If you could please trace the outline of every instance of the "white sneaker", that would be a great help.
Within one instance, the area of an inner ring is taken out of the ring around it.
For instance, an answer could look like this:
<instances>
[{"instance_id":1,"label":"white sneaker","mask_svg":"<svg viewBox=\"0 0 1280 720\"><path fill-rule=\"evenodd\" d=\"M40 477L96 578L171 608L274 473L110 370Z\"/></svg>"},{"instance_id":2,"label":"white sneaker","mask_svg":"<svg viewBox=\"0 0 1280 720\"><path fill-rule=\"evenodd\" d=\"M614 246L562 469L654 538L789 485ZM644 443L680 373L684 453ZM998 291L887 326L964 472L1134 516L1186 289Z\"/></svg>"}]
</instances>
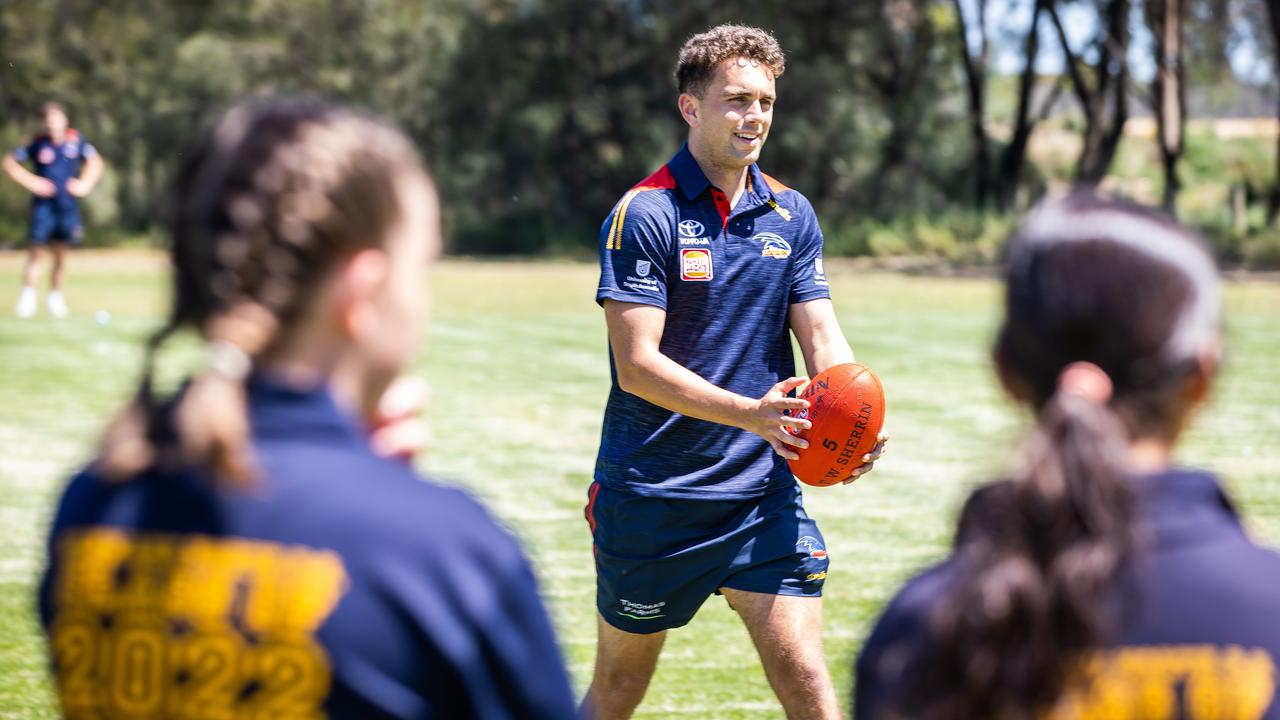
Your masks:
<instances>
[{"instance_id":1,"label":"white sneaker","mask_svg":"<svg viewBox=\"0 0 1280 720\"><path fill-rule=\"evenodd\" d=\"M47 308L51 316L61 319L66 317L68 313L68 308L64 297L61 292L53 291L48 294L47 299Z\"/></svg>"},{"instance_id":2,"label":"white sneaker","mask_svg":"<svg viewBox=\"0 0 1280 720\"><path fill-rule=\"evenodd\" d=\"M21 318L29 318L35 316L37 309L37 295L35 287L24 287L21 292L18 302L15 308L15 314Z\"/></svg>"}]
</instances>

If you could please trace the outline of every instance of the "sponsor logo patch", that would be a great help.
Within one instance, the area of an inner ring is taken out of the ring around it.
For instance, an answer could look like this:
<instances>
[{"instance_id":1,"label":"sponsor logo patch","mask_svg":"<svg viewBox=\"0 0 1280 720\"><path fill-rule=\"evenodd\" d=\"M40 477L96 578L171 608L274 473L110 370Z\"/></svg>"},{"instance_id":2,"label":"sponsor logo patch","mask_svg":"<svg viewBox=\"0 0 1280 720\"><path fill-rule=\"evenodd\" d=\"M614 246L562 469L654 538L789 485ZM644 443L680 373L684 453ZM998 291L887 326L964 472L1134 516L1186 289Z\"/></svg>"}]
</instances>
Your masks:
<instances>
[{"instance_id":1,"label":"sponsor logo patch","mask_svg":"<svg viewBox=\"0 0 1280 720\"><path fill-rule=\"evenodd\" d=\"M681 250L681 279L685 281L710 281L713 277L713 264L711 250L696 248L686 248Z\"/></svg>"},{"instance_id":2,"label":"sponsor logo patch","mask_svg":"<svg viewBox=\"0 0 1280 720\"><path fill-rule=\"evenodd\" d=\"M644 278L649 276L651 269L651 262L646 260L637 260L635 268L636 269L636 273L639 277Z\"/></svg>"},{"instance_id":3,"label":"sponsor logo patch","mask_svg":"<svg viewBox=\"0 0 1280 720\"><path fill-rule=\"evenodd\" d=\"M694 238L701 237L704 233L705 227L701 222L690 219L681 221L678 225L678 232L681 237Z\"/></svg>"},{"instance_id":4,"label":"sponsor logo patch","mask_svg":"<svg viewBox=\"0 0 1280 720\"><path fill-rule=\"evenodd\" d=\"M636 620L650 620L664 617L663 609L667 605L666 601L646 604L633 602L625 599L618 599L623 608L616 611L616 614Z\"/></svg>"},{"instance_id":5,"label":"sponsor logo patch","mask_svg":"<svg viewBox=\"0 0 1280 720\"><path fill-rule=\"evenodd\" d=\"M711 239L707 237L702 237L700 238L679 238L679 244L683 246L711 246Z\"/></svg>"},{"instance_id":6,"label":"sponsor logo patch","mask_svg":"<svg viewBox=\"0 0 1280 720\"><path fill-rule=\"evenodd\" d=\"M79 154L79 150L77 144L69 141L64 147L63 151L66 158L71 159L75 159Z\"/></svg>"},{"instance_id":7,"label":"sponsor logo patch","mask_svg":"<svg viewBox=\"0 0 1280 720\"><path fill-rule=\"evenodd\" d=\"M791 256L791 245L784 239L775 233L769 232L765 232L755 235L752 240L762 243L762 256L780 259L785 259Z\"/></svg>"},{"instance_id":8,"label":"sponsor logo patch","mask_svg":"<svg viewBox=\"0 0 1280 720\"><path fill-rule=\"evenodd\" d=\"M46 165L53 163L56 158L56 154L52 147L44 146L39 151L37 154L37 163Z\"/></svg>"},{"instance_id":9,"label":"sponsor logo patch","mask_svg":"<svg viewBox=\"0 0 1280 720\"><path fill-rule=\"evenodd\" d=\"M797 550L807 551L810 557L817 558L827 558L827 552L821 542L811 536L802 536L797 542Z\"/></svg>"},{"instance_id":10,"label":"sponsor logo patch","mask_svg":"<svg viewBox=\"0 0 1280 720\"><path fill-rule=\"evenodd\" d=\"M808 574L806 577L806 581L811 582L820 580L824 580L828 574L825 570L821 572Z\"/></svg>"}]
</instances>

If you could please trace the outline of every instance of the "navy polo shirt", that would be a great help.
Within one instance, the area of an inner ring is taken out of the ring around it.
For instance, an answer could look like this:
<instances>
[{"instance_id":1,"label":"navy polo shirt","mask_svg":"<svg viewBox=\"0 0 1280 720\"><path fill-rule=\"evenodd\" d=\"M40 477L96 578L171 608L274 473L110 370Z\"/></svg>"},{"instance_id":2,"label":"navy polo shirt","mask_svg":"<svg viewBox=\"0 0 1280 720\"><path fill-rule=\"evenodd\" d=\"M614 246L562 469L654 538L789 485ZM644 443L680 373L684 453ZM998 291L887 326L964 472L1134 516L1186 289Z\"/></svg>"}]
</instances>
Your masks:
<instances>
[{"instance_id":1,"label":"navy polo shirt","mask_svg":"<svg viewBox=\"0 0 1280 720\"><path fill-rule=\"evenodd\" d=\"M749 397L762 397L774 384L796 373L787 316L791 305L830 296L822 262L823 235L807 198L750 166L745 190L732 210L723 191L711 185L686 145L662 168L625 194L603 225L600 237L601 272L596 299L653 305L667 311L660 352L716 386ZM680 415L621 390L611 354L612 380L594 478L604 486L648 496L717 499L751 499L795 482L787 465L762 438L745 430Z\"/></svg>"},{"instance_id":2,"label":"navy polo shirt","mask_svg":"<svg viewBox=\"0 0 1280 720\"><path fill-rule=\"evenodd\" d=\"M12 156L19 163L32 162L35 174L52 182L58 190L55 196L49 198L33 197L35 204L51 204L60 207L75 205L76 199L67 189L67 181L79 175L84 160L96 154L96 148L88 142L74 129L67 129L63 143L55 145L48 135L36 136L28 143L13 150Z\"/></svg>"},{"instance_id":3,"label":"navy polo shirt","mask_svg":"<svg viewBox=\"0 0 1280 720\"><path fill-rule=\"evenodd\" d=\"M49 565L40 593L41 615L49 637L62 707L68 716L237 717L565 718L576 715L567 674L528 564L514 539L465 493L419 479L408 466L372 454L359 426L343 414L324 390L301 392L256 379L249 390L253 443L263 477L248 491L214 489L203 471L147 472L127 483L107 483L90 469L73 478L61 501L51 530Z\"/></svg>"},{"instance_id":4,"label":"navy polo shirt","mask_svg":"<svg viewBox=\"0 0 1280 720\"><path fill-rule=\"evenodd\" d=\"M1149 541L1119 585L1120 638L1090 659L1091 682L1069 689L1063 701L1079 711L1068 716L1126 719L1232 717L1280 719L1280 673L1280 555L1254 545L1245 534L1236 513L1214 478L1202 472L1175 470L1140 480L1138 519ZM950 558L910 581L888 605L859 656L856 669L855 715L859 720L895 717L894 705L913 695L913 684L927 672L929 618L933 609L946 594L956 570L956 561Z\"/></svg>"}]
</instances>

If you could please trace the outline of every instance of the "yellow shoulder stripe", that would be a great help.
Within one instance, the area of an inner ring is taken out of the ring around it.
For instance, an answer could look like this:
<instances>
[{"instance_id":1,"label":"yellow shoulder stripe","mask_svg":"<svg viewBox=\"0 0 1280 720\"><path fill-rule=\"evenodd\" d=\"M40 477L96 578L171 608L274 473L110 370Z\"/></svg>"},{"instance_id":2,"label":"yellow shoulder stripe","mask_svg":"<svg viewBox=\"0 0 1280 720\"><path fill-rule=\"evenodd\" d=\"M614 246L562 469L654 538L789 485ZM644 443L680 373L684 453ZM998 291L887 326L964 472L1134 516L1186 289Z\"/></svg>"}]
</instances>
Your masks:
<instances>
[{"instance_id":1,"label":"yellow shoulder stripe","mask_svg":"<svg viewBox=\"0 0 1280 720\"><path fill-rule=\"evenodd\" d=\"M641 188L635 188L630 191L624 196L614 217L606 247L606 249L613 250L620 249L622 231L625 219L625 214L629 205L632 200L641 190Z\"/></svg>"},{"instance_id":2,"label":"yellow shoulder stripe","mask_svg":"<svg viewBox=\"0 0 1280 720\"><path fill-rule=\"evenodd\" d=\"M788 210L778 205L776 201L772 199L768 200L768 205L788 222L791 220L791 215Z\"/></svg>"}]
</instances>

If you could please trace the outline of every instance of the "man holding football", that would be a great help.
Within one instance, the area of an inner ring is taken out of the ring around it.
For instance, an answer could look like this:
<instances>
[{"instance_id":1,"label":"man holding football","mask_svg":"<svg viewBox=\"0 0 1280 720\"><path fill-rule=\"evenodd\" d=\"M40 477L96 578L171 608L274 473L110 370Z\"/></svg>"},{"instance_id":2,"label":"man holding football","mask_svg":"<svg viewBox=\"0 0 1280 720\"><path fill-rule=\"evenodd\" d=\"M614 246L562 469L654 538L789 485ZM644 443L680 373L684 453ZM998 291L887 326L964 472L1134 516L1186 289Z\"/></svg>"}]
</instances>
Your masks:
<instances>
[{"instance_id":1,"label":"man holding football","mask_svg":"<svg viewBox=\"0 0 1280 720\"><path fill-rule=\"evenodd\" d=\"M687 40L676 67L680 113L689 126L688 142L666 165L623 195L601 230L601 278L597 293L608 324L613 379L586 516L593 534L597 569L598 647L594 677L584 705L600 720L629 717L644 696L668 630L687 624L708 596L721 593L742 618L759 653L771 685L790 718L839 718L839 707L822 651L820 597L829 562L822 534L804 510L798 486L786 463L807 443L791 433L810 426L799 414L808 404L791 393L806 381L795 375L790 336L794 332L810 374L855 359L837 321L822 260L822 234L808 200L764 173L755 164L770 132L778 78L786 68L782 51L770 33L754 28L724 24ZM883 450L884 436L849 479L867 472Z\"/></svg>"}]
</instances>

